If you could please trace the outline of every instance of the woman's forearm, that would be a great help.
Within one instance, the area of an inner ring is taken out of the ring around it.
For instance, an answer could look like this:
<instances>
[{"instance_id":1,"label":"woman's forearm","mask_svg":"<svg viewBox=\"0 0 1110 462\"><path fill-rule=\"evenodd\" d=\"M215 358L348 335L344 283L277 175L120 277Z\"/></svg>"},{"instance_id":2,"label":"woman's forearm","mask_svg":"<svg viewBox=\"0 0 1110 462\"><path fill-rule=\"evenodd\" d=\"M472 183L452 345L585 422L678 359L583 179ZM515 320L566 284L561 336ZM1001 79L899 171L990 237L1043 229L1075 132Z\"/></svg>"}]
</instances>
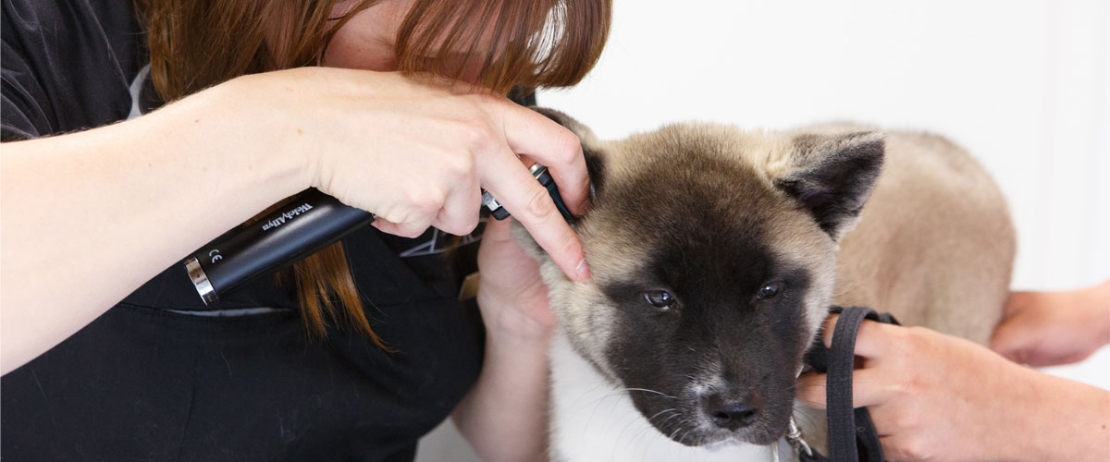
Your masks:
<instances>
[{"instance_id":1,"label":"woman's forearm","mask_svg":"<svg viewBox=\"0 0 1110 462\"><path fill-rule=\"evenodd\" d=\"M1046 460L1093 461L1105 460L1105 449L1110 443L1110 391L1032 370L1027 370L1030 376L1027 386L1019 382L1014 383L1015 387L1027 387L1029 401L1013 407L1011 416L1001 419L1000 423L1007 421L1024 421L1028 423L1024 431L1010 431L1010 446L1021 449L1015 454L1015 460L1041 461Z\"/></svg>"},{"instance_id":2,"label":"woman's forearm","mask_svg":"<svg viewBox=\"0 0 1110 462\"><path fill-rule=\"evenodd\" d=\"M550 326L540 326L523 319L503 319L514 315L502 312L501 321L487 319L487 342L482 372L475 386L453 413L455 423L480 456L487 461L547 461L548 380L548 351L552 331Z\"/></svg>"},{"instance_id":3,"label":"woman's forearm","mask_svg":"<svg viewBox=\"0 0 1110 462\"><path fill-rule=\"evenodd\" d=\"M1 173L3 218L0 245L2 249L2 373L6 373L33 359L82 328L139 286L198 247L284 197L308 187L303 160L265 147L280 143L283 136L295 137L295 127L259 127L265 115L249 120L251 101L225 84L137 119L77 133L3 144ZM259 139L257 132L268 131L270 139ZM238 105L239 111L217 110Z\"/></svg>"}]
</instances>

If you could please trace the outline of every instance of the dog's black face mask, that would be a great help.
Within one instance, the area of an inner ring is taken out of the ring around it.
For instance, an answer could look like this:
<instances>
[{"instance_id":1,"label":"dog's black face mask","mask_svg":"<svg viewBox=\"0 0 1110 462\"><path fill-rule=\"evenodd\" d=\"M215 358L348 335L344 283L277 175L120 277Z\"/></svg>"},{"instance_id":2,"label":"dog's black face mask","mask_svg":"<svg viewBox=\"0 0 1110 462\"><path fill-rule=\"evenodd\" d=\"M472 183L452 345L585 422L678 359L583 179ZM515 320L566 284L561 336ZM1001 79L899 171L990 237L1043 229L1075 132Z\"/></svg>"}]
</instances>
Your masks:
<instances>
[{"instance_id":1,"label":"dog's black face mask","mask_svg":"<svg viewBox=\"0 0 1110 462\"><path fill-rule=\"evenodd\" d=\"M649 260L632 277L600 287L615 309L605 356L612 373L623 383L638 410L661 432L679 443L696 446L731 440L770 445L785 433L792 411L795 376L812 335L806 316L805 296L809 288L810 272L779 257L765 225L771 217L749 207L767 193L749 190L740 195L720 197L713 188L702 188L709 179L649 179L655 187L682 188L686 194L645 204L627 210L621 221L645 233L643 241ZM623 203L634 198L609 197L605 200Z\"/></svg>"}]
</instances>

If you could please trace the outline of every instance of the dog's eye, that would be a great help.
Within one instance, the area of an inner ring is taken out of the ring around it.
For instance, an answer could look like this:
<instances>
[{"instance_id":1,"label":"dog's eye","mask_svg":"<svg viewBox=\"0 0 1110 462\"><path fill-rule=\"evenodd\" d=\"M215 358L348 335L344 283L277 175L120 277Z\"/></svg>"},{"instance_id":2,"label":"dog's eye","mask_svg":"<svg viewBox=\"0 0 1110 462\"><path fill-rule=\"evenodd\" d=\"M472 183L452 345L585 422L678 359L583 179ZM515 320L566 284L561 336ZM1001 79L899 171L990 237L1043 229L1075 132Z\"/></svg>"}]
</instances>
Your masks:
<instances>
[{"instance_id":1,"label":"dog's eye","mask_svg":"<svg viewBox=\"0 0 1110 462\"><path fill-rule=\"evenodd\" d=\"M645 301L655 307L660 308L667 308L674 304L675 298L670 292L663 290L655 290L651 291L648 291L641 293Z\"/></svg>"},{"instance_id":2,"label":"dog's eye","mask_svg":"<svg viewBox=\"0 0 1110 462\"><path fill-rule=\"evenodd\" d=\"M773 298L778 295L782 288L782 282L778 281L774 282L768 283L759 288L756 295L757 299L764 300Z\"/></svg>"}]
</instances>

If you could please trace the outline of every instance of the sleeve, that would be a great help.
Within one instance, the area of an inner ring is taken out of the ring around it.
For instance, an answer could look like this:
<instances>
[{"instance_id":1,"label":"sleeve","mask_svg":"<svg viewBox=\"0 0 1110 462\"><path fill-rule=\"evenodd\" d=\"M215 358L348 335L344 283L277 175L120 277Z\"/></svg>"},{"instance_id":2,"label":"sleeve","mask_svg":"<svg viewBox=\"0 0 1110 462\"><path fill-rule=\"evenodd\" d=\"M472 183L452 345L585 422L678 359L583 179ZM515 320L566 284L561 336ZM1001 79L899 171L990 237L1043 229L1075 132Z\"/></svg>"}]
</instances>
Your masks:
<instances>
[{"instance_id":1,"label":"sleeve","mask_svg":"<svg viewBox=\"0 0 1110 462\"><path fill-rule=\"evenodd\" d=\"M25 57L21 52L17 32L21 25L20 18L6 0L3 5L2 25L0 25L1 46L0 53L0 141L7 141L33 138L52 131L42 103L47 101L45 93L35 78Z\"/></svg>"},{"instance_id":2,"label":"sleeve","mask_svg":"<svg viewBox=\"0 0 1110 462\"><path fill-rule=\"evenodd\" d=\"M45 2L37 0L0 0L0 118L0 141L25 139L105 125L126 118L131 106L129 82L137 74L142 36L129 1L101 1L75 0L64 2Z\"/></svg>"}]
</instances>

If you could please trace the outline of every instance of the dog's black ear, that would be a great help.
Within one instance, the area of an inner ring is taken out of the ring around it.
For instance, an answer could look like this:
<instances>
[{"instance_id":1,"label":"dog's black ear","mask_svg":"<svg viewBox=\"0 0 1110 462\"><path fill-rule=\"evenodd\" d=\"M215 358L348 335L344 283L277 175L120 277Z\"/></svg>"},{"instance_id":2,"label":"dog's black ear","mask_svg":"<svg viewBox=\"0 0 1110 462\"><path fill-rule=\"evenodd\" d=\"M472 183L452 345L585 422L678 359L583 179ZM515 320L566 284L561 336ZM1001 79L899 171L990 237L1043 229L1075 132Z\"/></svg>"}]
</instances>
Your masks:
<instances>
[{"instance_id":1,"label":"dog's black ear","mask_svg":"<svg viewBox=\"0 0 1110 462\"><path fill-rule=\"evenodd\" d=\"M579 138L586 163L587 171L590 179L592 195L600 194L604 182L605 168L601 146L592 131L587 127L571 117L554 109L533 106L530 108L567 128Z\"/></svg>"},{"instance_id":2,"label":"dog's black ear","mask_svg":"<svg viewBox=\"0 0 1110 462\"><path fill-rule=\"evenodd\" d=\"M774 180L775 186L797 200L813 217L819 226L835 240L839 240L846 232L853 228L860 212L874 187L881 171L884 154L884 136L877 132L859 132L842 135L799 135L794 140L794 168L784 176Z\"/></svg>"}]
</instances>

